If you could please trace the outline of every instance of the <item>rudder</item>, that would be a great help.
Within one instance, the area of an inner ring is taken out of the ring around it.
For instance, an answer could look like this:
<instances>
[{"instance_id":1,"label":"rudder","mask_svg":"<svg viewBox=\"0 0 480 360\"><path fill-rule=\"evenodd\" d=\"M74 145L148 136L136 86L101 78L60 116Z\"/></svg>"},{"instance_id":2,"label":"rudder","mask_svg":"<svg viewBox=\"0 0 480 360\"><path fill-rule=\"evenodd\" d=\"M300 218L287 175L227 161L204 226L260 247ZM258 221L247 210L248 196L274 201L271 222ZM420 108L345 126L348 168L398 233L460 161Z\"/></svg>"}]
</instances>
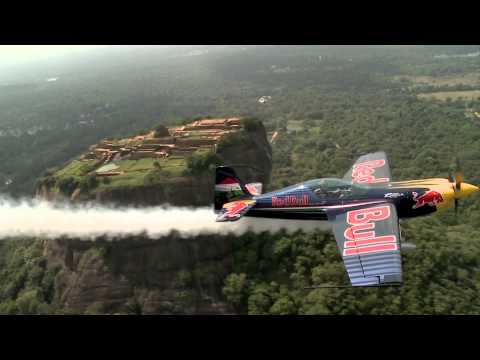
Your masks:
<instances>
[{"instance_id":1,"label":"rudder","mask_svg":"<svg viewBox=\"0 0 480 360\"><path fill-rule=\"evenodd\" d=\"M237 200L251 198L251 195L246 188L244 183L239 179L234 169L227 166L221 166L216 168L216 173L214 195L214 203L215 211L220 211L225 203Z\"/></svg>"}]
</instances>

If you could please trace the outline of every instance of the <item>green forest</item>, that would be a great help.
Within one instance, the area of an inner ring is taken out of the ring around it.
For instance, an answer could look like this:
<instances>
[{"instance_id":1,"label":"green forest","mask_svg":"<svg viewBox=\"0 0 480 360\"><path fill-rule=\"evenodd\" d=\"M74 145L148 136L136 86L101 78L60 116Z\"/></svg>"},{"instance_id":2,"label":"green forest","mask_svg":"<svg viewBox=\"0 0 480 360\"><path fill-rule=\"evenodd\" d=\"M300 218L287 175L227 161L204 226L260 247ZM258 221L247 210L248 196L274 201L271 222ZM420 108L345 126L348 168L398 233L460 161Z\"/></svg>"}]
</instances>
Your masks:
<instances>
[{"instance_id":1,"label":"green forest","mask_svg":"<svg viewBox=\"0 0 480 360\"><path fill-rule=\"evenodd\" d=\"M394 180L404 180L431 177L448 177L454 169L455 157L460 158L466 181L480 185L480 116L480 97L464 95L480 89L480 56L457 56L479 52L480 46L240 46L215 48L199 55L189 55L187 49L174 49L167 56L160 50L147 49L123 53L122 58L102 51L94 65L82 58L64 65L47 64L18 75L18 84L0 77L0 193L18 197L34 195L36 181L54 168L61 166L103 138L125 136L161 123L168 125L203 116L250 116L260 119L270 133L277 131L279 136L273 144L273 171L267 191L313 178L342 176L359 155L383 149L388 155ZM233 239L233 272L224 279L221 293L227 303L239 314L352 314L361 315L396 314L478 314L480 310L480 199L477 195L461 201L457 217L452 210L402 222L403 237L417 246L416 250L403 254L404 286L397 288L340 288L310 289L315 285L348 285L348 279L332 234L319 231L312 233L246 234ZM46 268L39 239L0 240L0 314L64 313L51 304L56 270ZM438 94L462 91L462 96L425 97L420 94ZM49 76L59 76L53 84L42 81ZM266 103L259 103L260 96L272 96Z\"/></svg>"}]
</instances>

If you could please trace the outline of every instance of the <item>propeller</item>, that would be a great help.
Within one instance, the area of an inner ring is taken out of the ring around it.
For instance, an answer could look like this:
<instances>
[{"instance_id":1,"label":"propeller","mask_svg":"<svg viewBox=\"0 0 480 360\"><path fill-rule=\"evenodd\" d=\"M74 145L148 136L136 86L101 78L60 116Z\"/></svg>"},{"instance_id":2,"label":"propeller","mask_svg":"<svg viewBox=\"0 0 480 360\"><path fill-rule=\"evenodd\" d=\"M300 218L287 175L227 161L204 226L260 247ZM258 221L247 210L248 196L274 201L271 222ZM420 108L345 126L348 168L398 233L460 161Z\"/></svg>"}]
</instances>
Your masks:
<instances>
[{"instance_id":1,"label":"propeller","mask_svg":"<svg viewBox=\"0 0 480 360\"><path fill-rule=\"evenodd\" d=\"M455 160L455 174L450 176L455 196L454 203L455 215L457 215L459 206L458 195L461 191L461 185L463 181L464 177L464 174L458 157L456 157Z\"/></svg>"},{"instance_id":2,"label":"propeller","mask_svg":"<svg viewBox=\"0 0 480 360\"><path fill-rule=\"evenodd\" d=\"M453 190L454 195L454 199L455 215L457 215L459 207L459 200L468 196L476 192L480 191L480 188L474 185L464 182L464 174L458 157L455 157L455 165L454 174L450 173L450 180Z\"/></svg>"}]
</instances>

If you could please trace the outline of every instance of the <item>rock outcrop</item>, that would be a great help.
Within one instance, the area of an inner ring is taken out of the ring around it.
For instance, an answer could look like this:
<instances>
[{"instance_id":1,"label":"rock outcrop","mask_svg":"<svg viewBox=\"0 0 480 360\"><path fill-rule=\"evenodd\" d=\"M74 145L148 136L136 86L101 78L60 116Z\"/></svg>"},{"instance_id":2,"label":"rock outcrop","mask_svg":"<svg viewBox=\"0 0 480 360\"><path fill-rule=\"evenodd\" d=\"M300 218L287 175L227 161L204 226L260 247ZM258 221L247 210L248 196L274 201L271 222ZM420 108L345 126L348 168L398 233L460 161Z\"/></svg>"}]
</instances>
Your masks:
<instances>
[{"instance_id":1,"label":"rock outcrop","mask_svg":"<svg viewBox=\"0 0 480 360\"><path fill-rule=\"evenodd\" d=\"M45 241L45 254L49 267L56 267L60 270L56 276L54 302L57 308L74 313L98 313L177 314L225 314L233 312L224 301L221 291L225 277L234 270L231 252L232 239L227 236L199 236L192 238L183 238L174 233L154 241L140 235L119 241L99 239L93 242L70 239ZM95 199L100 203L112 203L130 206L153 206L166 203L178 206L201 206L212 205L213 199L214 177L212 171L199 174L167 179L162 183L136 187L116 187L95 192ZM218 154L226 164L233 165L245 182L261 181L267 186L270 180L272 152L262 124L241 133L241 138L226 142L218 147ZM52 201L71 197L51 190L43 183L36 193L39 197ZM74 191L76 200L91 200Z\"/></svg>"},{"instance_id":2,"label":"rock outcrop","mask_svg":"<svg viewBox=\"0 0 480 360\"><path fill-rule=\"evenodd\" d=\"M73 180L64 178L64 174L57 176L57 173L62 173L63 169L39 182L36 193L36 197L50 201L68 200L73 201L92 201L127 206L153 206L166 203L181 206L207 206L213 201L214 172L210 170L173 176L163 176L150 183L141 183L134 185L121 185L97 186L103 180L98 180L95 187L82 187L81 182L89 176L93 176L91 171L81 179L75 179L76 183L61 186L62 180ZM233 166L245 182L262 182L265 186L269 183L272 164L272 152L264 126L259 121L253 129L240 128L221 139L216 149L215 153L224 164ZM154 169L150 169L150 174L155 173Z\"/></svg>"}]
</instances>

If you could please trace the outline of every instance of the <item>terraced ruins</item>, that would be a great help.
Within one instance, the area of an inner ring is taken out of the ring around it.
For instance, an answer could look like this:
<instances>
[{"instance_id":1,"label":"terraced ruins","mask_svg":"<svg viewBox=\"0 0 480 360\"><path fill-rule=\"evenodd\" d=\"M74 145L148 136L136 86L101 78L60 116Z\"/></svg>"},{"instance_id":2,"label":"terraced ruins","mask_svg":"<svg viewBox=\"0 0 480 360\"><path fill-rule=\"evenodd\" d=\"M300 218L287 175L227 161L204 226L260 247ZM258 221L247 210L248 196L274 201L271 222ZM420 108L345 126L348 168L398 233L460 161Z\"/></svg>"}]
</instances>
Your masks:
<instances>
[{"instance_id":1,"label":"terraced ruins","mask_svg":"<svg viewBox=\"0 0 480 360\"><path fill-rule=\"evenodd\" d=\"M250 162L254 163L257 156L261 159L267 157L263 162L269 165L266 173L270 173L271 151L263 125L255 119L232 118L200 119L184 125L168 128L161 126L144 134L122 139L104 139L99 143L91 146L87 151L58 170L50 172L38 182L37 195L50 200L56 200L60 197L72 200L106 200L115 201L130 198L126 193L149 191L149 195L135 195L131 198L154 198L153 202L157 204L165 201L176 203L173 194L178 186L186 186L191 189L200 186L208 186L211 167L231 160L238 162L250 156ZM162 195L156 198L154 194L162 188ZM198 202L193 200L194 204L206 202L203 197ZM198 193L203 193L199 188Z\"/></svg>"}]
</instances>

